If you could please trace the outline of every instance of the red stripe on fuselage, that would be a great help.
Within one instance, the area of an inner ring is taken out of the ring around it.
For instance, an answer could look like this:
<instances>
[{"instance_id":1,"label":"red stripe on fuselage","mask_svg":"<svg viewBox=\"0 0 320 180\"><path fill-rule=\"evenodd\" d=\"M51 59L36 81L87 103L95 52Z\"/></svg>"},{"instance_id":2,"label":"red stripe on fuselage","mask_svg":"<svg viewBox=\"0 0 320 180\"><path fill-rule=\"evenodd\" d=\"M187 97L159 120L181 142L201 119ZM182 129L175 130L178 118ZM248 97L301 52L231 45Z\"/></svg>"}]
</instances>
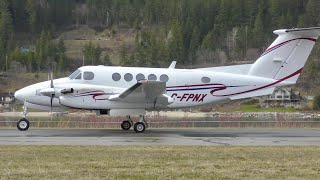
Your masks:
<instances>
[{"instance_id":1,"label":"red stripe on fuselage","mask_svg":"<svg viewBox=\"0 0 320 180\"><path fill-rule=\"evenodd\" d=\"M196 87L199 86L197 87L211 86L217 85L220 86L226 86L223 84L198 84L194 85L190 85L178 86L169 86L165 88L185 88L192 87Z\"/></svg>"},{"instance_id":2,"label":"red stripe on fuselage","mask_svg":"<svg viewBox=\"0 0 320 180\"><path fill-rule=\"evenodd\" d=\"M301 69L300 69L292 74L277 81L268 85L267 85L257 88L245 91L231 94L223 95L215 95L211 94L214 96L218 97L222 97L236 95L242 94L255 91L270 87L277 84L281 82L297 75L301 73L303 69L302 67Z\"/></svg>"}]
</instances>

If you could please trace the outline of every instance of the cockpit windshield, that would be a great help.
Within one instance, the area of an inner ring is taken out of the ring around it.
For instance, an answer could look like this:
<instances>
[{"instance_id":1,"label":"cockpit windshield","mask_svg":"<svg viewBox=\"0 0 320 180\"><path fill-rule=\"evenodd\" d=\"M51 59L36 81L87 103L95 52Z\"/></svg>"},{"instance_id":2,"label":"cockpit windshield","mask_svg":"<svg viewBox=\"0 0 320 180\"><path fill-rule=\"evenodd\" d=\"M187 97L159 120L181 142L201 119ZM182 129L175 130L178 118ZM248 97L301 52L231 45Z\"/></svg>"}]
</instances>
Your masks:
<instances>
[{"instance_id":1,"label":"cockpit windshield","mask_svg":"<svg viewBox=\"0 0 320 180\"><path fill-rule=\"evenodd\" d=\"M72 73L69 77L71 79L76 79L74 78L78 77L81 72L78 68L76 71ZM81 77L81 74L80 76ZM80 79L81 79L81 78L80 78Z\"/></svg>"}]
</instances>

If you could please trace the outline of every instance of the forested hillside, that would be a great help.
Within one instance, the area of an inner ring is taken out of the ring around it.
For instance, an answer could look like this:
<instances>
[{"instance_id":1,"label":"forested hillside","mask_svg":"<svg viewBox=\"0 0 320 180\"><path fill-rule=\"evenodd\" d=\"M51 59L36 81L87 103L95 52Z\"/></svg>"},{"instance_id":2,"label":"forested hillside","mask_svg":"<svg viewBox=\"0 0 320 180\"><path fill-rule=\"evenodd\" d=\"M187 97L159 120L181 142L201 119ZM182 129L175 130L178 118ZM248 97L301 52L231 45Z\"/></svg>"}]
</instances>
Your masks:
<instances>
[{"instance_id":1,"label":"forested hillside","mask_svg":"<svg viewBox=\"0 0 320 180\"><path fill-rule=\"evenodd\" d=\"M9 69L12 64L17 64L24 66L28 72L47 71L48 67L54 66L56 71L66 71L74 68L77 64L81 65L82 60L66 56L66 44L61 33L85 26L93 29L98 33L107 30L106 39L116 38L119 33L130 32L133 36L132 44L121 38L121 48L115 49L111 47L103 48L92 42L86 43L81 50L86 64L109 64L113 63L130 66L136 65L143 66L163 66L174 60L186 66L201 64L225 64L246 61L252 61L275 37L272 33L273 29L299 27L320 26L320 0L314 0L0 0L0 72ZM319 46L308 64L308 77L316 79L319 75Z\"/></svg>"}]
</instances>

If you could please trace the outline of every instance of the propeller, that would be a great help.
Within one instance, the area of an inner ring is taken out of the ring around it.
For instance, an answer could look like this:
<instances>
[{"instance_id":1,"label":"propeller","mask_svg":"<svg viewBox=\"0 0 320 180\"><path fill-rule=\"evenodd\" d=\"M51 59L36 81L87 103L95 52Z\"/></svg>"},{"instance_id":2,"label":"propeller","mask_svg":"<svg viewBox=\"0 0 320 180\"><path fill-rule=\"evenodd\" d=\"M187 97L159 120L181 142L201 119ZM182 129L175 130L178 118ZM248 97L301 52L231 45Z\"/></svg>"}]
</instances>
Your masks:
<instances>
[{"instance_id":1,"label":"propeller","mask_svg":"<svg viewBox=\"0 0 320 180\"><path fill-rule=\"evenodd\" d=\"M55 90L53 82L53 77L52 70L49 74L48 72L48 79L50 79L50 86L51 87L40 90L40 93L43 95L50 97L50 111L52 115L53 104L53 100L55 96Z\"/></svg>"},{"instance_id":2,"label":"propeller","mask_svg":"<svg viewBox=\"0 0 320 180\"><path fill-rule=\"evenodd\" d=\"M50 111L52 116L52 111L53 99L55 95L55 91L53 83L53 75L51 70L50 75L50 82L51 80L50 84L50 88L52 88L54 90L52 94L51 92L50 106Z\"/></svg>"}]
</instances>

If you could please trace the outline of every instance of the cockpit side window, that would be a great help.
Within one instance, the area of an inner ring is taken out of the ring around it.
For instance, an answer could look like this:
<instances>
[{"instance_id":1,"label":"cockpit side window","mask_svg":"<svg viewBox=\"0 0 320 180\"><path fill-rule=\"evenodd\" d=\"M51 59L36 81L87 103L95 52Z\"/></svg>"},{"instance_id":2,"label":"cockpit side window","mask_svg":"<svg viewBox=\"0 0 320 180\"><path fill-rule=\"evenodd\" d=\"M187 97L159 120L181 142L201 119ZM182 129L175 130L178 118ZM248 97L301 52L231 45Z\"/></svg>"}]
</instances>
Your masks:
<instances>
[{"instance_id":1,"label":"cockpit side window","mask_svg":"<svg viewBox=\"0 0 320 180\"><path fill-rule=\"evenodd\" d=\"M90 80L94 79L94 73L92 72L84 72L83 75L84 80Z\"/></svg>"},{"instance_id":2,"label":"cockpit side window","mask_svg":"<svg viewBox=\"0 0 320 180\"><path fill-rule=\"evenodd\" d=\"M73 78L77 77L80 72L80 70L78 69L72 73L69 77L71 79L75 79Z\"/></svg>"},{"instance_id":3,"label":"cockpit side window","mask_svg":"<svg viewBox=\"0 0 320 180\"><path fill-rule=\"evenodd\" d=\"M81 72L80 74L77 74L79 75L74 78L74 79L81 80L82 74Z\"/></svg>"}]
</instances>

